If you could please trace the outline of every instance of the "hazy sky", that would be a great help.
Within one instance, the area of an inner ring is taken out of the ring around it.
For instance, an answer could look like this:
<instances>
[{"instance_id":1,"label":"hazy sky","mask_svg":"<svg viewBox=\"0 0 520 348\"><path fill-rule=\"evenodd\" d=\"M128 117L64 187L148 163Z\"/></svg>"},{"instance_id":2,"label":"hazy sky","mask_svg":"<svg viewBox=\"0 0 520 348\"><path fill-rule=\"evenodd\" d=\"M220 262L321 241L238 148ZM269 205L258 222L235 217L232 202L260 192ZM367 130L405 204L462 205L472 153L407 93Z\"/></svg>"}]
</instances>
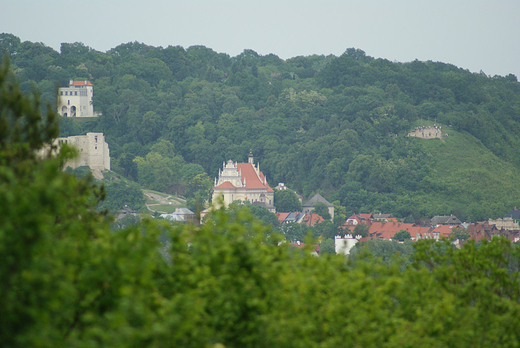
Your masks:
<instances>
[{"instance_id":1,"label":"hazy sky","mask_svg":"<svg viewBox=\"0 0 520 348\"><path fill-rule=\"evenodd\" d=\"M280 0L251 1L245 0L150 0L146 1L126 0L0 0L0 32L11 33L25 40L41 42L59 51L61 42L81 42L99 51L106 51L120 44L135 41L154 46L183 46L202 45L233 56L240 54L245 49L251 49L262 55L273 53L284 59L301 55L324 54L340 55L349 47L361 48L369 56L404 62L416 59L446 62L474 72L482 71L488 75L506 75L513 72L520 80L520 0L391 0L384 1Z\"/></svg>"}]
</instances>

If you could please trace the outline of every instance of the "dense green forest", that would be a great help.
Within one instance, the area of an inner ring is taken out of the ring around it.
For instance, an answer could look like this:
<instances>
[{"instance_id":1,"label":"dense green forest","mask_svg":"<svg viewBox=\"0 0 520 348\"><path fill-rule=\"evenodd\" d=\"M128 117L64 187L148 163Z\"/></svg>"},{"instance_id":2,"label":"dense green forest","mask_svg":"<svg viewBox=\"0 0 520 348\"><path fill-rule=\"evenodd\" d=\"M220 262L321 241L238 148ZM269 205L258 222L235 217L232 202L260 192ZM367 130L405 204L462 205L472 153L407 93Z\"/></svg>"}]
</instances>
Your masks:
<instances>
[{"instance_id":1,"label":"dense green forest","mask_svg":"<svg viewBox=\"0 0 520 348\"><path fill-rule=\"evenodd\" d=\"M204 200L224 160L245 161L250 149L273 187L280 181L306 197L318 191L330 201L338 201L349 212L386 212L401 217L419 217L453 213L463 220L476 220L503 216L516 205L520 206L520 158L517 154L520 147L520 85L514 75L492 77L481 73L473 73L449 64L431 61L400 63L370 57L359 49L349 48L340 56L302 56L284 60L273 54L262 56L248 49L234 58L199 45L186 48L177 46L155 47L137 42L122 44L104 53L79 43L63 43L59 53L41 43L23 42L12 34L0 34L0 49L6 52L23 91L39 90L43 99L55 104L56 86L66 86L70 79L88 79L94 86L94 108L103 115L93 120L62 119L61 134L65 136L83 134L88 131L103 131L110 146L113 170L139 183L146 188L188 195L192 200ZM441 140L425 140L406 136L412 128L427 125L439 124L449 136Z\"/></svg>"},{"instance_id":2,"label":"dense green forest","mask_svg":"<svg viewBox=\"0 0 520 348\"><path fill-rule=\"evenodd\" d=\"M164 221L145 219L142 224L114 231L109 226L111 218L95 208L105 193L89 176L84 178L61 170L74 151L65 144L57 154L52 151L53 140L59 135L59 118L52 108L42 118L38 96L23 94L5 65L0 65L0 242L0 341L3 347L210 347L214 348L237 347L518 347L520 343L520 249L503 237L477 244L469 240L459 251L448 241L425 240L403 244L387 241L371 241L366 248L356 249L355 258L348 260L342 255L311 256L311 249L292 248L283 238L239 206L231 211L222 209L212 212L201 227L190 224L172 226ZM373 258L366 250L379 250L382 258ZM389 255L401 250L404 259Z\"/></svg>"}]
</instances>

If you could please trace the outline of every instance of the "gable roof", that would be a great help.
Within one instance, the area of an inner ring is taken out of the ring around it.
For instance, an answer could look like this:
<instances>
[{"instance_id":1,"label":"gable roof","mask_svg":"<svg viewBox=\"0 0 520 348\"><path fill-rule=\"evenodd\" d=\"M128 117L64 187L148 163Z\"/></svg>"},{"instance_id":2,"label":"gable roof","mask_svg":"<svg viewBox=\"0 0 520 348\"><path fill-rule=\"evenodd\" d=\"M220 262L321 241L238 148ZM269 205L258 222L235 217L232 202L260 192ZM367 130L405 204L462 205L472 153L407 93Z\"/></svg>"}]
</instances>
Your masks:
<instances>
[{"instance_id":1,"label":"gable roof","mask_svg":"<svg viewBox=\"0 0 520 348\"><path fill-rule=\"evenodd\" d=\"M304 204L303 203L303 207L313 207L316 203L321 202L327 205L327 207L334 207L331 203L326 200L318 193L317 193L309 200Z\"/></svg>"},{"instance_id":2,"label":"gable roof","mask_svg":"<svg viewBox=\"0 0 520 348\"><path fill-rule=\"evenodd\" d=\"M434 216L431 220L431 225L444 224L461 224L461 222L456 216L452 215L448 216L444 215L436 215L438 216Z\"/></svg>"},{"instance_id":3,"label":"gable roof","mask_svg":"<svg viewBox=\"0 0 520 348\"><path fill-rule=\"evenodd\" d=\"M353 215L348 218L347 218L346 222L348 222L348 220L355 220L359 223L363 222L367 223L368 222L372 219L372 214L353 214Z\"/></svg>"},{"instance_id":4,"label":"gable roof","mask_svg":"<svg viewBox=\"0 0 520 348\"><path fill-rule=\"evenodd\" d=\"M456 227L452 225L439 225L439 226L434 228L431 232L432 233L440 233L438 234L442 237L449 238L449 237L452 232L453 227Z\"/></svg>"},{"instance_id":5,"label":"gable roof","mask_svg":"<svg viewBox=\"0 0 520 348\"><path fill-rule=\"evenodd\" d=\"M236 188L231 182L227 181L225 182L224 182L220 185L213 188L215 189L231 189Z\"/></svg>"},{"instance_id":6,"label":"gable roof","mask_svg":"<svg viewBox=\"0 0 520 348\"><path fill-rule=\"evenodd\" d=\"M176 214L183 215L194 215L194 212L187 208L177 208L175 211Z\"/></svg>"},{"instance_id":7,"label":"gable roof","mask_svg":"<svg viewBox=\"0 0 520 348\"><path fill-rule=\"evenodd\" d=\"M515 206L515 210L514 208L508 215L505 216L508 217L509 217L515 220L519 220L520 218L520 210L517 210Z\"/></svg>"},{"instance_id":8,"label":"gable roof","mask_svg":"<svg viewBox=\"0 0 520 348\"><path fill-rule=\"evenodd\" d=\"M305 224L309 226L314 226L319 223L325 220L319 215L315 213L306 213L301 222L303 224Z\"/></svg>"}]
</instances>

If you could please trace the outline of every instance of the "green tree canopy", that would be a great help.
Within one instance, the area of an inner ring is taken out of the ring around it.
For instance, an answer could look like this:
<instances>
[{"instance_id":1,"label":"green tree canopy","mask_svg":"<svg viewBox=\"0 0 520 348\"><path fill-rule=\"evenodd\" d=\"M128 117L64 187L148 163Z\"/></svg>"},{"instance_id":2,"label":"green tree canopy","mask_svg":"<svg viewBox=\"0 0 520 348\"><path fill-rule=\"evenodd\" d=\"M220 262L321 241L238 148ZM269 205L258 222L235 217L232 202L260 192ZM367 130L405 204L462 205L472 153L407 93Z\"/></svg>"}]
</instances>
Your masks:
<instances>
[{"instance_id":1,"label":"green tree canopy","mask_svg":"<svg viewBox=\"0 0 520 348\"><path fill-rule=\"evenodd\" d=\"M328 238L327 237L320 245L320 255L324 255L328 254L332 255L336 253L335 250L335 244L334 239Z\"/></svg>"},{"instance_id":2,"label":"green tree canopy","mask_svg":"<svg viewBox=\"0 0 520 348\"><path fill-rule=\"evenodd\" d=\"M274 195L274 203L277 212L298 212L302 210L302 205L294 191L287 189L285 190L275 190Z\"/></svg>"},{"instance_id":3,"label":"green tree canopy","mask_svg":"<svg viewBox=\"0 0 520 348\"><path fill-rule=\"evenodd\" d=\"M318 203L314 204L314 213L318 214L319 215L324 219L327 220L331 220L331 216L329 212L328 208L326 204L322 202L316 202Z\"/></svg>"},{"instance_id":4,"label":"green tree canopy","mask_svg":"<svg viewBox=\"0 0 520 348\"><path fill-rule=\"evenodd\" d=\"M366 224L362 223L358 223L354 228L353 230L353 234L356 236L367 237L369 232L369 228Z\"/></svg>"},{"instance_id":5,"label":"green tree canopy","mask_svg":"<svg viewBox=\"0 0 520 348\"><path fill-rule=\"evenodd\" d=\"M411 237L409 232L405 230L399 230L392 238L393 240L400 241L409 240Z\"/></svg>"}]
</instances>

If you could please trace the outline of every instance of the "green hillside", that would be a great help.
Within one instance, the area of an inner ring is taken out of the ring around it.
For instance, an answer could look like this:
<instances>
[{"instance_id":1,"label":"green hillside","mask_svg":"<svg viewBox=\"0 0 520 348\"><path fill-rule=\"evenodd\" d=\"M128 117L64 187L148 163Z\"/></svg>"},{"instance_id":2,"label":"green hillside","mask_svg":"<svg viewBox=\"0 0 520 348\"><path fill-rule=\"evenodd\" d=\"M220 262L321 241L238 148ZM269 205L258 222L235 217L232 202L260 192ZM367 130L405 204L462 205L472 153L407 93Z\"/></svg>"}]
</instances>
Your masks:
<instances>
[{"instance_id":1,"label":"green hillside","mask_svg":"<svg viewBox=\"0 0 520 348\"><path fill-rule=\"evenodd\" d=\"M112 170L138 183L144 188L185 196L187 206L193 209L210 196L210 188L224 160L245 161L250 149L273 187L280 181L307 198L317 192L345 208L346 212L384 212L411 219L438 214L457 214L461 219L474 220L506 215L514 206L520 206L520 199L515 190L520 164L520 86L515 75L489 76L482 73L473 73L450 64L432 61L399 63L371 57L361 50L349 48L339 57L314 55L283 60L273 54L262 56L248 49L235 58L202 46L182 47L155 47L136 42L122 44L106 52L100 52L81 43L63 43L59 53L41 43L23 42L12 34L0 34L0 49L6 52L23 91L40 90L42 99L55 103L56 85L66 86L70 79L81 80L88 79L94 86L94 109L103 116L81 122L66 117L61 123L61 134L65 136L83 134L90 131L103 132L111 150ZM424 141L406 136L414 127L427 122L440 124L451 133L444 141Z\"/></svg>"},{"instance_id":2,"label":"green hillside","mask_svg":"<svg viewBox=\"0 0 520 348\"><path fill-rule=\"evenodd\" d=\"M422 204L428 205L428 199L434 202L433 206L443 207L440 211L444 214L453 213L473 221L487 215L492 218L504 216L504 212L512 209L517 203L520 196L520 172L517 167L496 156L479 141L467 133L449 129L449 137L442 140L436 139L415 139L420 142L432 159L432 171L430 175L436 186L431 195L424 195Z\"/></svg>"}]
</instances>

